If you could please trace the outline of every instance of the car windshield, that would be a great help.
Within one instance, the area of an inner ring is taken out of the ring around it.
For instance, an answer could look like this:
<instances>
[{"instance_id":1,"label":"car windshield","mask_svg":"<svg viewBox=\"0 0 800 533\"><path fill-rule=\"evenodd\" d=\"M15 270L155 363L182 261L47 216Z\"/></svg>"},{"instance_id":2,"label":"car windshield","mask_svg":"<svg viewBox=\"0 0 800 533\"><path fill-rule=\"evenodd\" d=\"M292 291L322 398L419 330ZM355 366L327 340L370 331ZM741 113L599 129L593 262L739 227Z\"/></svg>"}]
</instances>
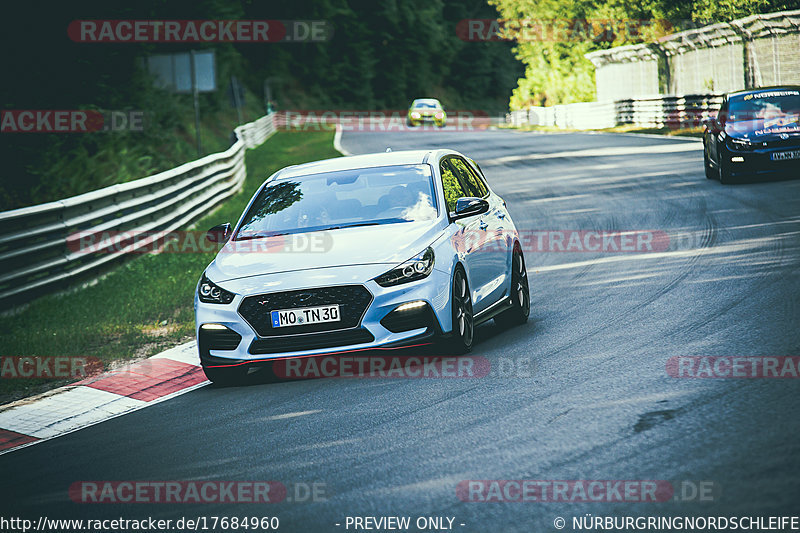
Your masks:
<instances>
[{"instance_id":1,"label":"car windshield","mask_svg":"<svg viewBox=\"0 0 800 533\"><path fill-rule=\"evenodd\" d=\"M418 101L414 103L413 107L419 109L441 109L441 104L437 102L433 101Z\"/></svg>"},{"instance_id":2,"label":"car windshield","mask_svg":"<svg viewBox=\"0 0 800 533\"><path fill-rule=\"evenodd\" d=\"M759 125L762 121L764 129L788 126L797 126L800 122L800 90L776 90L747 94L731 98L729 105L729 122L735 122L758 121Z\"/></svg>"},{"instance_id":3,"label":"car windshield","mask_svg":"<svg viewBox=\"0 0 800 533\"><path fill-rule=\"evenodd\" d=\"M245 216L236 236L236 240L350 227L410 222L435 219L438 212L429 165L399 165L340 171L309 175L268 183L258 194Z\"/></svg>"}]
</instances>

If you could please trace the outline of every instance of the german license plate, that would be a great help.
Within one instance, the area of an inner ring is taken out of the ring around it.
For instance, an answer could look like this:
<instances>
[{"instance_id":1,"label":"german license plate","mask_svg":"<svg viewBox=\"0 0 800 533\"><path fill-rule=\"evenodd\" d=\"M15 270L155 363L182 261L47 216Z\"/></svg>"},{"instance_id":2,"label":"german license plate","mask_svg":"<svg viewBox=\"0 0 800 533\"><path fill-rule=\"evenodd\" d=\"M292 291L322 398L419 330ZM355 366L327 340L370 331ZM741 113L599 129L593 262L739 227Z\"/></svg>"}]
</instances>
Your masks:
<instances>
[{"instance_id":1,"label":"german license plate","mask_svg":"<svg viewBox=\"0 0 800 533\"><path fill-rule=\"evenodd\" d=\"M796 159L800 159L800 150L796 150L794 151L776 152L771 154L771 159L775 161L788 160Z\"/></svg>"},{"instance_id":2,"label":"german license plate","mask_svg":"<svg viewBox=\"0 0 800 533\"><path fill-rule=\"evenodd\" d=\"M336 322L341 321L338 303L336 304L323 306L293 309L275 310L271 311L271 322L273 328L291 326Z\"/></svg>"}]
</instances>

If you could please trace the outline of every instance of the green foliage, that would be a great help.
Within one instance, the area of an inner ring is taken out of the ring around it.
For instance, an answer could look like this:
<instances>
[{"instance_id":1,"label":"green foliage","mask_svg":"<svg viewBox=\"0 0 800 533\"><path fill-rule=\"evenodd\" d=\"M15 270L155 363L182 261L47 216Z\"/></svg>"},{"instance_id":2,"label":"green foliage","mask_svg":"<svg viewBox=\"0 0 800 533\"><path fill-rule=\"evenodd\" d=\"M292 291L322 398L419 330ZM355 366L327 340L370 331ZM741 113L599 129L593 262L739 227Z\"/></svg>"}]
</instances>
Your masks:
<instances>
[{"instance_id":1,"label":"green foliage","mask_svg":"<svg viewBox=\"0 0 800 533\"><path fill-rule=\"evenodd\" d=\"M252 0L242 3L246 18L308 19L325 20L335 29L330 42L272 46L268 55L256 46L244 45L236 47L249 63L248 79L253 87L269 77L280 109L338 108L355 109L406 109L412 99L427 96L439 98L447 108L483 109L489 112L506 111L510 91L523 69L513 58L510 43L474 43L461 41L456 34L456 23L465 18L494 18L497 12L481 0L392 0L377 2L370 0L300 0L282 5L271 5Z\"/></svg>"},{"instance_id":2,"label":"green foliage","mask_svg":"<svg viewBox=\"0 0 800 533\"><path fill-rule=\"evenodd\" d=\"M618 23L644 21L645 25L639 26L636 32L616 31L612 39L543 39L518 42L514 49L516 56L526 65L525 76L520 79L511 99L511 109L519 109L533 105L550 105L593 100L595 95L594 68L583 55L594 50L641 42L649 42L668 33L700 25L727 21L753 14L800 8L800 0L641 0L634 2L613 0L489 0L497 9L502 19L530 19L544 21L597 21L610 20Z\"/></svg>"},{"instance_id":3,"label":"green foliage","mask_svg":"<svg viewBox=\"0 0 800 533\"><path fill-rule=\"evenodd\" d=\"M284 181L264 189L255 201L256 210L250 212L243 227L257 222L271 214L281 212L302 199L303 195L298 182L290 181Z\"/></svg>"},{"instance_id":4,"label":"green foliage","mask_svg":"<svg viewBox=\"0 0 800 533\"><path fill-rule=\"evenodd\" d=\"M142 110L147 118L145 132L126 133L60 134L2 134L0 156L3 164L0 211L66 197L146 175L196 158L192 97L156 90L139 65L143 55L176 52L212 47L216 54L218 92L201 95L202 135L206 154L226 148L237 119L226 90L233 74L248 88L245 121L261 115L264 109L263 83L268 80L279 109L405 109L414 97L438 97L448 108L505 112L512 89L523 69L513 56L510 43L474 43L461 41L456 34L456 23L463 18L494 18L497 12L482 0L298 0L278 3L259 0L138 0L78 0L48 5L46 17L36 3L16 3L17 14L8 20L37 21L35 32L26 24L8 24L3 37L16 48L5 58L0 96L3 109L77 109ZM137 44L76 43L69 40L66 29L71 21L84 19L109 20L134 19L188 20L219 19L322 20L334 28L331 41L299 43Z\"/></svg>"},{"instance_id":5,"label":"green foliage","mask_svg":"<svg viewBox=\"0 0 800 533\"><path fill-rule=\"evenodd\" d=\"M695 0L691 14L694 21L711 23L727 21L748 16L754 14L768 13L790 9L797 9L800 3L796 1L754 0Z\"/></svg>"},{"instance_id":6,"label":"green foliage","mask_svg":"<svg viewBox=\"0 0 800 533\"><path fill-rule=\"evenodd\" d=\"M448 211L451 212L455 211L456 203L460 196L457 191L461 190L461 186L449 165L441 167L441 173L444 186L445 198Z\"/></svg>"}]
</instances>

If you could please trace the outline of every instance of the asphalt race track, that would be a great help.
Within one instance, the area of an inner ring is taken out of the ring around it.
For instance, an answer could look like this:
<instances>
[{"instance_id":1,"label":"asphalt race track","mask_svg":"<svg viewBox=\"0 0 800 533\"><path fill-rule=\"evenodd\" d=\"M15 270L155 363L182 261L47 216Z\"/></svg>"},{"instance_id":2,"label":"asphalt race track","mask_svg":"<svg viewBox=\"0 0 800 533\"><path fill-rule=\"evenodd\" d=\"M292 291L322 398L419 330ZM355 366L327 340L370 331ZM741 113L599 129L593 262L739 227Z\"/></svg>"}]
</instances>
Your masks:
<instances>
[{"instance_id":1,"label":"asphalt race track","mask_svg":"<svg viewBox=\"0 0 800 533\"><path fill-rule=\"evenodd\" d=\"M353 153L433 147L452 147L479 161L493 188L506 200L517 227L525 231L657 231L669 236L667 248L652 252L526 250L532 297L532 319L524 326L502 331L491 322L479 328L473 353L493 363L489 376L473 379L321 379L271 383L262 378L245 387L204 387L174 399L41 444L0 456L2 515L61 518L172 518L206 516L278 516L281 531L346 531L347 516L454 517L453 531L556 531L554 519L564 517L571 532L573 516L755 516L796 514L800 489L800 381L796 379L694 379L669 376L666 362L678 356L800 356L800 179L724 186L704 178L701 145L696 141L617 134L537 134L498 130L443 132L345 132L341 145ZM272 504L76 504L67 495L71 483L87 480L278 480L291 490L288 500ZM531 480L665 480L674 488L674 497L665 502L462 502L455 490L463 480ZM317 501L292 501L292 490L305 483L323 487Z\"/></svg>"}]
</instances>

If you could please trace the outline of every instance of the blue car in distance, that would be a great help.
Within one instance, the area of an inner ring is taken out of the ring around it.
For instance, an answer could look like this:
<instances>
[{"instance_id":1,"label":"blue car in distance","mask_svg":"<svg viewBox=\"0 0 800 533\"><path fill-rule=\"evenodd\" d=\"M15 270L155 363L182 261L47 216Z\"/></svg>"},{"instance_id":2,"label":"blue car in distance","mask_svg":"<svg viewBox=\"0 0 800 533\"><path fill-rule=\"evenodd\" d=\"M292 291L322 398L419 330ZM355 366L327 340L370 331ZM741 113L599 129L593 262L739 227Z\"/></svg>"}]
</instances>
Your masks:
<instances>
[{"instance_id":1,"label":"blue car in distance","mask_svg":"<svg viewBox=\"0 0 800 533\"><path fill-rule=\"evenodd\" d=\"M235 382L252 368L285 358L382 349L440 342L452 353L466 353L472 348L474 326L490 319L509 326L527 321L530 303L527 272L518 233L502 199L492 191L476 162L452 150L403 151L345 157L287 167L275 173L258 189L235 227L225 223L209 230L208 239L224 245L199 280L195 297L196 330L202 366L210 381Z\"/></svg>"}]
</instances>

